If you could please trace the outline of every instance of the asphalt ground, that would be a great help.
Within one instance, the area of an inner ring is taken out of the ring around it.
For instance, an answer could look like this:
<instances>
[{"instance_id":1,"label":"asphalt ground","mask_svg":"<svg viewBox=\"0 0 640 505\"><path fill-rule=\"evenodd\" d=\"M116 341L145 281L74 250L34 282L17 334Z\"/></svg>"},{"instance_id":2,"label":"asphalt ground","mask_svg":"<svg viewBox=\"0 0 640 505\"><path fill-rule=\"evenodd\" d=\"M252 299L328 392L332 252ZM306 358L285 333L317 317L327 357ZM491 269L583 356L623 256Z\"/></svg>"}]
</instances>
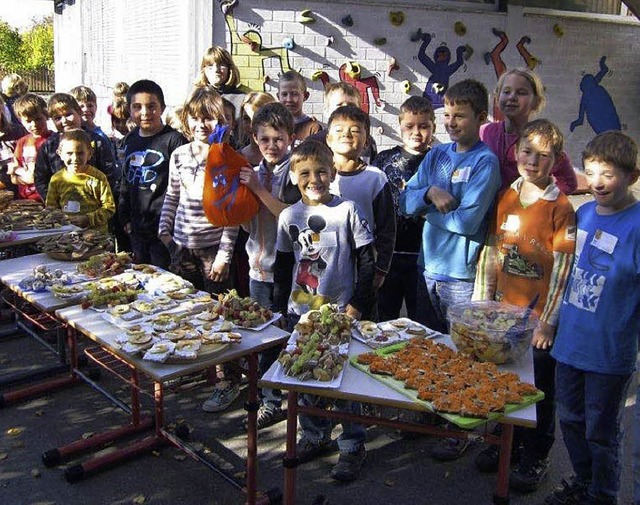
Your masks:
<instances>
[{"instance_id":1,"label":"asphalt ground","mask_svg":"<svg viewBox=\"0 0 640 505\"><path fill-rule=\"evenodd\" d=\"M64 479L65 465L47 469L41 461L43 452L115 427L128 421L128 415L88 385L82 384L0 408L0 505L115 505L139 503L159 505L201 504L220 505L244 503L244 495L225 480L201 463L191 459L174 447L167 446L72 484ZM340 484L329 478L329 471L338 458L335 453L298 467L298 504L318 503L354 505L389 504L435 504L478 505L491 503L496 476L478 473L474 465L474 457L482 448L479 442L467 455L455 462L441 463L429 458L429 449L438 440L427 436L406 435L390 429L373 427L368 430L367 459L359 480L349 484ZM166 416L171 426L185 425L190 429L189 444L232 474L241 478L246 454L246 437L241 426L244 414L245 391L224 414L211 414L201 411L201 404L209 395L211 388L203 376L197 376L189 383L176 385L166 399ZM0 339L0 378L21 370L33 369L56 361L56 357L31 339L11 337ZM282 458L285 441L285 426L283 422L259 432L259 489L283 488ZM536 493L525 495L511 494L511 505L540 504L561 478L571 473L560 432L552 452L550 477ZM630 505L632 481L631 458L631 430L635 398L635 386L631 392L624 415L625 428L621 504ZM98 382L126 403L129 394L127 386L104 371ZM143 394L144 407L151 409L152 401ZM67 464L86 461L87 455Z\"/></svg>"}]
</instances>

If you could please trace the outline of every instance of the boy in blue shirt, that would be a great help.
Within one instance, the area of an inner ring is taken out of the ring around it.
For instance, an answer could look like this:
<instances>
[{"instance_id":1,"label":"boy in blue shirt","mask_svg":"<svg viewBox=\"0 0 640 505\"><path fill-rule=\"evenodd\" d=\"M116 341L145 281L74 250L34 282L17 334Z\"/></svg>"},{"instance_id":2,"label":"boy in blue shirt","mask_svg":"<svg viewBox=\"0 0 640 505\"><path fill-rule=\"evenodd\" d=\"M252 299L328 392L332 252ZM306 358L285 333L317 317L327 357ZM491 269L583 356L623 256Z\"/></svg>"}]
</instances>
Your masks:
<instances>
[{"instance_id":1,"label":"boy in blue shirt","mask_svg":"<svg viewBox=\"0 0 640 505\"><path fill-rule=\"evenodd\" d=\"M400 196L400 211L407 215L425 215L422 237L425 282L433 310L428 325L435 329L446 332L448 307L472 299L478 254L485 240L488 212L492 205L501 180L497 158L479 138L480 125L486 120L488 108L488 96L486 88L480 82L469 79L457 83L449 88L445 95L444 125L453 142L432 147ZM470 445L469 439L447 438L433 448L432 454L436 459L451 460L460 457Z\"/></svg>"},{"instance_id":2,"label":"boy in blue shirt","mask_svg":"<svg viewBox=\"0 0 640 505\"><path fill-rule=\"evenodd\" d=\"M577 209L577 234L575 260L560 311L559 325L551 355L557 360L556 379L556 397L559 422L575 475L547 498L545 503L552 505L570 504L616 504L620 485L620 463L621 421L627 392L636 363L640 323L640 207L630 188L640 175L637 165L638 147L632 139L619 131L609 131L596 136L586 147L583 153L584 172L595 200Z\"/></svg>"}]
</instances>

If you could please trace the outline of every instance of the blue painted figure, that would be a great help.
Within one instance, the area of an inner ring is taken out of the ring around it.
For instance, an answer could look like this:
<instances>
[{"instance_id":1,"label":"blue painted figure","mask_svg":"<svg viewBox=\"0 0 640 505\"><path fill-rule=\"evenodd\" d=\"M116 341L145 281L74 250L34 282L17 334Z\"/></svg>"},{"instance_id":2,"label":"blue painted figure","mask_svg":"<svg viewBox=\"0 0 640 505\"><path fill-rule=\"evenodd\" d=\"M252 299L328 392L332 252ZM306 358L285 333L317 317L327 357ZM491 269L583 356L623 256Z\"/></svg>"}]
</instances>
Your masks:
<instances>
[{"instance_id":1,"label":"blue painted figure","mask_svg":"<svg viewBox=\"0 0 640 505\"><path fill-rule=\"evenodd\" d=\"M580 87L582 94L578 118L571 123L569 131L573 132L575 128L583 124L585 113L588 122L597 135L608 130L621 130L621 123L615 106L611 97L605 88L599 84L609 70L606 64L606 55L600 59L600 70L597 75L586 74L581 80Z\"/></svg>"},{"instance_id":2,"label":"blue painted figure","mask_svg":"<svg viewBox=\"0 0 640 505\"><path fill-rule=\"evenodd\" d=\"M441 45L436 48L432 59L426 54L426 50L432 39L431 34L423 34L422 41L423 41L418 53L418 59L432 74L429 78L424 91L422 95L430 100L434 110L444 106L444 95L449 85L449 80L452 74L456 72L464 63L465 46L459 46L456 51L456 61L450 65L451 55L451 51L447 46Z\"/></svg>"}]
</instances>

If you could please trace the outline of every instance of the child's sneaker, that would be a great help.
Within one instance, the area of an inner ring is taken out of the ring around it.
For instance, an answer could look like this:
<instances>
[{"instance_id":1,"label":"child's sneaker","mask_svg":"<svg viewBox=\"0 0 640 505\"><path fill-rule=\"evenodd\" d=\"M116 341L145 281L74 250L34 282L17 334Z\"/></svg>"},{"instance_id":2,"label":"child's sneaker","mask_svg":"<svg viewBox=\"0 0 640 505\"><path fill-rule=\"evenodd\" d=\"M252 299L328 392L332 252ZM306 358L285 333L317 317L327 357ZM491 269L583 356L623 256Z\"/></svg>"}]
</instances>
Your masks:
<instances>
[{"instance_id":1,"label":"child's sneaker","mask_svg":"<svg viewBox=\"0 0 640 505\"><path fill-rule=\"evenodd\" d=\"M360 449L354 452L348 453L341 452L337 464L331 469L330 476L334 479L343 482L350 482L356 480L363 464L366 458L366 451L364 447L361 447Z\"/></svg>"},{"instance_id":2,"label":"child's sneaker","mask_svg":"<svg viewBox=\"0 0 640 505\"><path fill-rule=\"evenodd\" d=\"M210 397L202 404L202 409L207 412L221 412L227 409L240 394L239 384L237 382L227 381L222 381L217 383Z\"/></svg>"},{"instance_id":3,"label":"child's sneaker","mask_svg":"<svg viewBox=\"0 0 640 505\"><path fill-rule=\"evenodd\" d=\"M314 443L304 438L299 440L296 446L296 458L300 464L308 462L317 457L335 450L335 446L331 440L325 440L318 443Z\"/></svg>"},{"instance_id":4,"label":"child's sneaker","mask_svg":"<svg viewBox=\"0 0 640 505\"><path fill-rule=\"evenodd\" d=\"M287 412L280 407L276 407L261 405L257 414L257 429L259 430L278 423L287 419ZM248 428L248 418L245 418L243 422L243 427L246 432Z\"/></svg>"},{"instance_id":5,"label":"child's sneaker","mask_svg":"<svg viewBox=\"0 0 640 505\"><path fill-rule=\"evenodd\" d=\"M587 492L587 484L577 480L574 476L568 481L562 478L561 485L556 490L545 499L545 505L584 505L588 503Z\"/></svg>"},{"instance_id":6,"label":"child's sneaker","mask_svg":"<svg viewBox=\"0 0 640 505\"><path fill-rule=\"evenodd\" d=\"M494 473L498 471L500 452L498 446L492 444L480 452L475 459L475 465L480 472L487 473ZM511 467L516 467L519 463L522 451L521 449L512 449L510 464Z\"/></svg>"},{"instance_id":7,"label":"child's sneaker","mask_svg":"<svg viewBox=\"0 0 640 505\"><path fill-rule=\"evenodd\" d=\"M450 461L455 460L462 456L473 444L472 440L468 438L461 439L457 438L445 438L438 442L430 451L431 456L436 459L442 461Z\"/></svg>"},{"instance_id":8,"label":"child's sneaker","mask_svg":"<svg viewBox=\"0 0 640 505\"><path fill-rule=\"evenodd\" d=\"M510 476L510 488L523 493L530 493L536 491L543 480L547 478L549 472L550 464L548 458L539 459L535 459L524 457L520 463L515 467Z\"/></svg>"}]
</instances>

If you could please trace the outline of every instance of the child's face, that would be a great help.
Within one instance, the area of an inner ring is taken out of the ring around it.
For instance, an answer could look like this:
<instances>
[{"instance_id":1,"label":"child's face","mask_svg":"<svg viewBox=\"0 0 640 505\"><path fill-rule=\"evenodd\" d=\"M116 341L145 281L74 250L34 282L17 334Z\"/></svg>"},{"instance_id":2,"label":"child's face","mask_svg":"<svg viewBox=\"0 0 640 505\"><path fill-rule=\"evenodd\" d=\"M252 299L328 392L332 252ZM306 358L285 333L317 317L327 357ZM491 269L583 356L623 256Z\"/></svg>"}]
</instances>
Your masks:
<instances>
[{"instance_id":1,"label":"child's face","mask_svg":"<svg viewBox=\"0 0 640 505\"><path fill-rule=\"evenodd\" d=\"M550 181L550 174L555 162L555 156L552 148L549 142L537 135L532 135L520 139L517 150L516 158L518 171L525 181L533 184L542 189L546 188Z\"/></svg>"},{"instance_id":2,"label":"child's face","mask_svg":"<svg viewBox=\"0 0 640 505\"><path fill-rule=\"evenodd\" d=\"M613 165L602 161L590 160L585 160L584 165L584 172L591 191L601 214L612 214L626 208L633 200L633 196L629 187L638 179L638 172L628 173Z\"/></svg>"},{"instance_id":3,"label":"child's face","mask_svg":"<svg viewBox=\"0 0 640 505\"><path fill-rule=\"evenodd\" d=\"M94 121L97 110L97 106L96 102L87 101L89 102L78 102L80 106L82 113L81 118L88 126L92 127L95 125Z\"/></svg>"},{"instance_id":4,"label":"child's face","mask_svg":"<svg viewBox=\"0 0 640 505\"><path fill-rule=\"evenodd\" d=\"M234 117L235 112L234 108L229 106L224 106L223 111L225 122L229 127L231 130L235 129L235 115Z\"/></svg>"},{"instance_id":5,"label":"child's face","mask_svg":"<svg viewBox=\"0 0 640 505\"><path fill-rule=\"evenodd\" d=\"M285 130L279 130L269 126L258 126L254 139L266 163L272 166L278 163L287 155L289 147L291 143L291 137Z\"/></svg>"},{"instance_id":6,"label":"child's face","mask_svg":"<svg viewBox=\"0 0 640 505\"><path fill-rule=\"evenodd\" d=\"M318 205L328 203L332 198L330 191L330 185L334 178L335 171L332 165L328 166L315 159L307 159L296 164L295 169L295 178L302 197L303 203L307 205Z\"/></svg>"},{"instance_id":7,"label":"child's face","mask_svg":"<svg viewBox=\"0 0 640 505\"><path fill-rule=\"evenodd\" d=\"M507 118L514 120L527 120L532 112L537 107L539 100L534 96L534 91L529 81L523 76L516 74L512 74L507 76L500 91L498 98L498 106L503 115Z\"/></svg>"},{"instance_id":8,"label":"child's face","mask_svg":"<svg viewBox=\"0 0 640 505\"><path fill-rule=\"evenodd\" d=\"M20 120L25 129L35 137L41 137L46 134L48 130L47 121L47 116L43 113L38 113L35 117L31 117L21 116Z\"/></svg>"},{"instance_id":9,"label":"child's face","mask_svg":"<svg viewBox=\"0 0 640 505\"><path fill-rule=\"evenodd\" d=\"M91 156L91 148L82 142L74 140L63 140L59 145L57 153L59 155L68 171L72 173L82 172L86 166Z\"/></svg>"},{"instance_id":10,"label":"child's face","mask_svg":"<svg viewBox=\"0 0 640 505\"><path fill-rule=\"evenodd\" d=\"M339 117L334 119L329 128L326 141L328 145L335 155L340 155L348 159L357 159L365 148L367 140L367 132L364 124L358 121Z\"/></svg>"},{"instance_id":11,"label":"child's face","mask_svg":"<svg viewBox=\"0 0 640 505\"><path fill-rule=\"evenodd\" d=\"M229 67L225 65L215 62L211 64L204 67L204 73L210 85L211 85L217 88L223 85L228 81L229 75Z\"/></svg>"},{"instance_id":12,"label":"child's face","mask_svg":"<svg viewBox=\"0 0 640 505\"><path fill-rule=\"evenodd\" d=\"M208 117L204 118L200 117L194 117L190 115L188 117L188 127L195 141L207 143L209 135L213 132L218 123L218 120Z\"/></svg>"},{"instance_id":13,"label":"child's face","mask_svg":"<svg viewBox=\"0 0 640 505\"><path fill-rule=\"evenodd\" d=\"M298 117L302 115L302 109L304 101L308 98L309 94L301 89L300 83L296 81L288 81L280 83L277 95L280 102L291 112L294 117Z\"/></svg>"},{"instance_id":14,"label":"child's face","mask_svg":"<svg viewBox=\"0 0 640 505\"><path fill-rule=\"evenodd\" d=\"M446 102L444 109L444 126L452 141L457 143L457 151L464 152L472 148L479 141L479 132L480 126L486 118L486 112L476 114L469 103L459 104L454 104Z\"/></svg>"},{"instance_id":15,"label":"child's face","mask_svg":"<svg viewBox=\"0 0 640 505\"><path fill-rule=\"evenodd\" d=\"M130 111L131 117L135 124L140 127L141 134L146 135L152 135L160 131L163 126L162 119L162 115L164 108L155 94L147 93L137 93L131 98Z\"/></svg>"},{"instance_id":16,"label":"child's face","mask_svg":"<svg viewBox=\"0 0 640 505\"><path fill-rule=\"evenodd\" d=\"M71 130L81 128L82 119L81 114L77 111L73 109L61 109L54 114L51 118L58 132L70 131Z\"/></svg>"},{"instance_id":17,"label":"child's face","mask_svg":"<svg viewBox=\"0 0 640 505\"><path fill-rule=\"evenodd\" d=\"M429 114L425 113L421 113L405 112L400 123L400 132L402 141L405 149L411 153L416 154L426 152L431 144L434 129L434 125Z\"/></svg>"},{"instance_id":18,"label":"child's face","mask_svg":"<svg viewBox=\"0 0 640 505\"><path fill-rule=\"evenodd\" d=\"M338 89L331 92L325 99L324 107L327 117L329 116L339 107L347 105L351 105L360 106L359 102L357 98L346 94L341 90Z\"/></svg>"}]
</instances>

